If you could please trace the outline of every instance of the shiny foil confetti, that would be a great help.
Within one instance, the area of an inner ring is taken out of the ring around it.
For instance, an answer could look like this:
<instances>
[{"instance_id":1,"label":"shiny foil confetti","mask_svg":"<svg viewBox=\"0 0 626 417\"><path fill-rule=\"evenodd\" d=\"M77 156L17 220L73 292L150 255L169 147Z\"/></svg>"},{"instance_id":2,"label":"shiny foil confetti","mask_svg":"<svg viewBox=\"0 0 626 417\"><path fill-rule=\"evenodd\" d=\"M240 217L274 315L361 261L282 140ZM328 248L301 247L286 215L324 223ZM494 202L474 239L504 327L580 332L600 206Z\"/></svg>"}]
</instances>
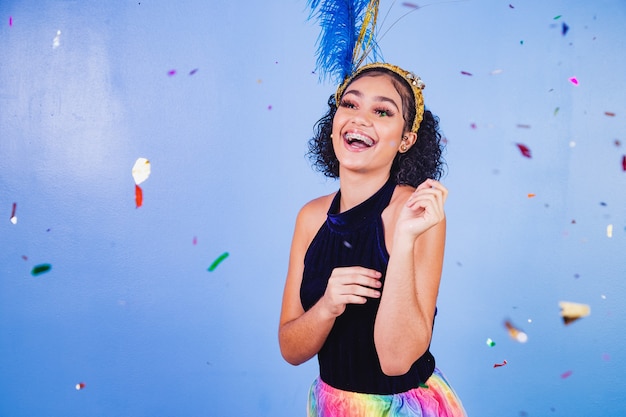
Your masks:
<instances>
[{"instance_id":1,"label":"shiny foil confetti","mask_svg":"<svg viewBox=\"0 0 626 417\"><path fill-rule=\"evenodd\" d=\"M131 171L135 184L139 185L149 178L151 171L151 165L149 160L145 158L138 158L135 163Z\"/></svg>"},{"instance_id":2,"label":"shiny foil confetti","mask_svg":"<svg viewBox=\"0 0 626 417\"><path fill-rule=\"evenodd\" d=\"M497 363L493 365L493 368L501 367L506 365L507 363L506 359L505 361L504 359L502 363Z\"/></svg>"},{"instance_id":3,"label":"shiny foil confetti","mask_svg":"<svg viewBox=\"0 0 626 417\"><path fill-rule=\"evenodd\" d=\"M51 265L46 263L47 264L41 264L37 265L32 268L31 273L34 276L38 276L45 273L49 272L51 269Z\"/></svg>"},{"instance_id":4,"label":"shiny foil confetti","mask_svg":"<svg viewBox=\"0 0 626 417\"><path fill-rule=\"evenodd\" d=\"M12 210L11 214L10 221L12 224L17 224L16 209L16 203L14 202L12 206Z\"/></svg>"},{"instance_id":5,"label":"shiny foil confetti","mask_svg":"<svg viewBox=\"0 0 626 417\"><path fill-rule=\"evenodd\" d=\"M562 318L565 325L568 325L582 318L590 315L590 306L586 304L577 303L565 301L558 302L561 310L560 314Z\"/></svg>"},{"instance_id":6,"label":"shiny foil confetti","mask_svg":"<svg viewBox=\"0 0 626 417\"><path fill-rule=\"evenodd\" d=\"M531 152L531 150L525 145L520 143L516 143L516 147L517 146L524 157L530 158L532 157Z\"/></svg>"},{"instance_id":7,"label":"shiny foil confetti","mask_svg":"<svg viewBox=\"0 0 626 417\"><path fill-rule=\"evenodd\" d=\"M229 253L227 252L225 252L221 255L209 266L208 271L211 272L215 270L220 263L226 259L229 255Z\"/></svg>"},{"instance_id":8,"label":"shiny foil confetti","mask_svg":"<svg viewBox=\"0 0 626 417\"><path fill-rule=\"evenodd\" d=\"M606 233L608 238L612 238L613 236L613 224L608 224L610 225L607 225Z\"/></svg>"},{"instance_id":9,"label":"shiny foil confetti","mask_svg":"<svg viewBox=\"0 0 626 417\"><path fill-rule=\"evenodd\" d=\"M83 382L79 382L81 383L76 384L75 389L77 390L81 390L85 388L86 384Z\"/></svg>"},{"instance_id":10,"label":"shiny foil confetti","mask_svg":"<svg viewBox=\"0 0 626 417\"><path fill-rule=\"evenodd\" d=\"M143 193L141 187L140 187L137 185L135 185L135 198L136 208L138 208L142 206L143 204Z\"/></svg>"},{"instance_id":11,"label":"shiny foil confetti","mask_svg":"<svg viewBox=\"0 0 626 417\"><path fill-rule=\"evenodd\" d=\"M526 333L525 333L520 329L516 327L508 320L504 322L504 324L511 338L521 343L526 343L528 339L528 337Z\"/></svg>"},{"instance_id":12,"label":"shiny foil confetti","mask_svg":"<svg viewBox=\"0 0 626 417\"><path fill-rule=\"evenodd\" d=\"M58 30L55 37L54 36L53 43L53 49L55 49L59 47L60 45L60 40L61 32L62 31Z\"/></svg>"},{"instance_id":13,"label":"shiny foil confetti","mask_svg":"<svg viewBox=\"0 0 626 417\"><path fill-rule=\"evenodd\" d=\"M489 337L486 341L487 346L492 347L496 345L496 343L490 338Z\"/></svg>"}]
</instances>

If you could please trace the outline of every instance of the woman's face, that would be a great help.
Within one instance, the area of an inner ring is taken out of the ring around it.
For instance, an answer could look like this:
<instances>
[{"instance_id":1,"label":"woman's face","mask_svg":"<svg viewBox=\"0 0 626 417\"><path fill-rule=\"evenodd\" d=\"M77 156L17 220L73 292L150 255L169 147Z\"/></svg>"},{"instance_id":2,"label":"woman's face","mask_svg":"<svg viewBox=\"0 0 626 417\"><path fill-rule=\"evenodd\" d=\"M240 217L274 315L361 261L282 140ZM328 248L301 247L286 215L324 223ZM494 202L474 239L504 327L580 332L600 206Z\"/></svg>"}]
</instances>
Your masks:
<instances>
[{"instance_id":1,"label":"woman's face","mask_svg":"<svg viewBox=\"0 0 626 417\"><path fill-rule=\"evenodd\" d=\"M403 134L407 137L409 147L414 141L414 133L404 132L405 122L403 118L402 99L392 82L390 76L382 74L366 74L352 82L346 89L341 99L333 120L332 139L334 150L340 165L340 175L347 170L362 173L373 171L388 174L394 159L402 144Z\"/></svg>"}]
</instances>

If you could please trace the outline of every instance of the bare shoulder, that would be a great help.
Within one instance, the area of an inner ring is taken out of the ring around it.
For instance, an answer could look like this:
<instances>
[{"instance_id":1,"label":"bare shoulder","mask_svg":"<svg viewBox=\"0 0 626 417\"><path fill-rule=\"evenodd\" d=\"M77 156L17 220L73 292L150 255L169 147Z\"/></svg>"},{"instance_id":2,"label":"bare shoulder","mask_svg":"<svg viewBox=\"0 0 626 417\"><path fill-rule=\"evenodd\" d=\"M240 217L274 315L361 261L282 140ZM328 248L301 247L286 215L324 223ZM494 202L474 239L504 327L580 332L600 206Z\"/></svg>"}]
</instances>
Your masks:
<instances>
[{"instance_id":1,"label":"bare shoulder","mask_svg":"<svg viewBox=\"0 0 626 417\"><path fill-rule=\"evenodd\" d=\"M331 194L319 197L310 201L303 206L298 214L297 223L297 228L311 239L324 222L326 219L328 210L333 199L337 192Z\"/></svg>"}]
</instances>

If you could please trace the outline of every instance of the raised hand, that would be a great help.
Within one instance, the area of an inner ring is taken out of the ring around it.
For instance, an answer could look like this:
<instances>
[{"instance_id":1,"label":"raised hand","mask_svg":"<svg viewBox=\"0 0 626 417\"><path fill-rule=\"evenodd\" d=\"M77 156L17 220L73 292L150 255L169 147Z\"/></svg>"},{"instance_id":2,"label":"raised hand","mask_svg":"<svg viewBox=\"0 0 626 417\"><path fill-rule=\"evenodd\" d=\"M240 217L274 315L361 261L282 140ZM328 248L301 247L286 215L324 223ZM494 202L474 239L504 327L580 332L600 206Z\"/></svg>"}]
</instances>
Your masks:
<instances>
[{"instance_id":1,"label":"raised hand","mask_svg":"<svg viewBox=\"0 0 626 417\"><path fill-rule=\"evenodd\" d=\"M379 298L381 295L380 289L382 285L380 281L381 273L374 270L358 266L346 267L335 268L331 274L325 293L320 302L325 310L331 317L336 317L342 314L345 310L347 304L365 304L368 298Z\"/></svg>"},{"instance_id":2,"label":"raised hand","mask_svg":"<svg viewBox=\"0 0 626 417\"><path fill-rule=\"evenodd\" d=\"M445 216L444 208L444 204L448 194L447 188L437 181L432 179L428 179L418 186L414 192L409 198L402 209L396 224L396 233L399 236L409 237L413 239L420 235L430 228L444 220Z\"/></svg>"}]
</instances>

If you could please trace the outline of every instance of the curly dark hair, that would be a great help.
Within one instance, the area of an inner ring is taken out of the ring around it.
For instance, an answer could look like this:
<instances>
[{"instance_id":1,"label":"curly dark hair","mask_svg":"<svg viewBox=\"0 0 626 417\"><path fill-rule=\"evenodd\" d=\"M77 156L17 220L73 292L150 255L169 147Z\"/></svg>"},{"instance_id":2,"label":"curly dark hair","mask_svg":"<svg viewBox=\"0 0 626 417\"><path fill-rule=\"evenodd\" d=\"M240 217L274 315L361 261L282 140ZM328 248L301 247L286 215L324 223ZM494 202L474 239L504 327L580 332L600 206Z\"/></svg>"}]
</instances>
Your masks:
<instances>
[{"instance_id":1,"label":"curly dark hair","mask_svg":"<svg viewBox=\"0 0 626 417\"><path fill-rule=\"evenodd\" d=\"M416 187L428 178L440 179L444 172L445 163L442 156L443 146L439 129L439 119L428 110L425 110L423 119L417 133L417 142L405 153L398 152L391 167L390 175L395 178L396 184L405 184ZM333 119L337 109L334 95L331 95L328 101L329 110L314 126L314 137L309 140L307 155L312 162L313 168L322 173L328 178L339 178L339 164L334 151L331 136ZM404 131L410 131L416 113L413 95L407 83L397 74L384 68L375 68L361 72L350 83L365 75L373 76L388 75L392 77L392 81L396 89L402 98L403 106L403 118L405 122Z\"/></svg>"}]
</instances>

